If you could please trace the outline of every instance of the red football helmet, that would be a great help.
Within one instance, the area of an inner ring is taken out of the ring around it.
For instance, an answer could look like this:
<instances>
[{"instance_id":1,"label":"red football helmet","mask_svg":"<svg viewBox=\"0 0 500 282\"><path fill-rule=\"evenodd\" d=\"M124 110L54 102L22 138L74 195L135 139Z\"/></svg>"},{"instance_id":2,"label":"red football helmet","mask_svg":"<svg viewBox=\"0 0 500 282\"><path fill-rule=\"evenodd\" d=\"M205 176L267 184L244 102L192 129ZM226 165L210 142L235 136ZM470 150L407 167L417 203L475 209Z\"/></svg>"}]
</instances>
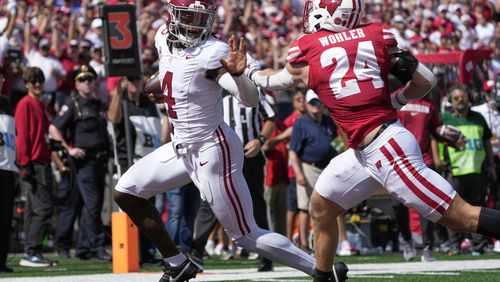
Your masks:
<instances>
[{"instance_id":1,"label":"red football helmet","mask_svg":"<svg viewBox=\"0 0 500 282\"><path fill-rule=\"evenodd\" d=\"M168 17L167 21L168 29L168 33L167 40L180 43L186 47L194 47L206 41L210 35L213 23L216 17L216 8L215 0L202 0L198 1L194 0L171 0L168 4L167 8L168 12Z\"/></svg>"},{"instance_id":2,"label":"red football helmet","mask_svg":"<svg viewBox=\"0 0 500 282\"><path fill-rule=\"evenodd\" d=\"M337 32L348 30L357 27L362 17L362 13L364 10L364 0L308 0L305 5L303 19L303 27L305 33L312 33L321 29L325 29Z\"/></svg>"}]
</instances>

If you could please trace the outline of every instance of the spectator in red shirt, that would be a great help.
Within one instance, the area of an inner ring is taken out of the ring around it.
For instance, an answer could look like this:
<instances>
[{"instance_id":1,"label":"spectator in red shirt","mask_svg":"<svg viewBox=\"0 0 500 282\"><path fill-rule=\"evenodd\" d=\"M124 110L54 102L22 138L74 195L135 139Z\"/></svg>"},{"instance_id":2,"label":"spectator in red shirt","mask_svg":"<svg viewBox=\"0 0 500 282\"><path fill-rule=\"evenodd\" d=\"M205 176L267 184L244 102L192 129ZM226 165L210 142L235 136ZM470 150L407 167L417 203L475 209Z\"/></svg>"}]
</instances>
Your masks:
<instances>
[{"instance_id":1,"label":"spectator in red shirt","mask_svg":"<svg viewBox=\"0 0 500 282\"><path fill-rule=\"evenodd\" d=\"M272 230L285 236L286 236L286 220L287 202L288 180L288 154L287 147L283 141L272 148L269 147L269 140L262 147L267 161L266 166L264 196L271 214L271 224L273 228ZM286 130L286 126L280 119L275 119L276 127L269 139L273 139ZM268 103L274 107L274 98L270 98L272 102Z\"/></svg>"},{"instance_id":2,"label":"spectator in red shirt","mask_svg":"<svg viewBox=\"0 0 500 282\"><path fill-rule=\"evenodd\" d=\"M59 58L64 69L67 73L71 73L85 63L80 59L79 41L75 39L69 41L68 47L63 50L56 50L61 54ZM70 96L70 92L75 88L75 82L71 76L66 76L61 82L58 89L57 96L57 107L60 108L64 103L66 99Z\"/></svg>"},{"instance_id":3,"label":"spectator in red shirt","mask_svg":"<svg viewBox=\"0 0 500 282\"><path fill-rule=\"evenodd\" d=\"M285 119L284 123L287 128L281 133L275 137L271 138L267 143L268 148L273 148L283 141L288 142L291 135L293 126L296 120L305 113L305 90L297 89L291 96L294 111ZM288 184L288 200L286 222L287 229L286 231L286 235L291 241L293 235L295 219L299 212L297 205L296 183L294 171L289 164L288 169L289 186Z\"/></svg>"},{"instance_id":4,"label":"spectator in red shirt","mask_svg":"<svg viewBox=\"0 0 500 282\"><path fill-rule=\"evenodd\" d=\"M28 188L25 210L25 252L20 261L20 266L35 267L44 267L56 265L54 261L44 258L42 254L42 239L53 212L52 193L52 180L50 148L48 142L48 131L49 123L44 105L41 100L45 78L41 69L37 67L28 67L22 76L29 94L20 100L15 111L16 143L19 163L22 168L23 181Z\"/></svg>"}]
</instances>

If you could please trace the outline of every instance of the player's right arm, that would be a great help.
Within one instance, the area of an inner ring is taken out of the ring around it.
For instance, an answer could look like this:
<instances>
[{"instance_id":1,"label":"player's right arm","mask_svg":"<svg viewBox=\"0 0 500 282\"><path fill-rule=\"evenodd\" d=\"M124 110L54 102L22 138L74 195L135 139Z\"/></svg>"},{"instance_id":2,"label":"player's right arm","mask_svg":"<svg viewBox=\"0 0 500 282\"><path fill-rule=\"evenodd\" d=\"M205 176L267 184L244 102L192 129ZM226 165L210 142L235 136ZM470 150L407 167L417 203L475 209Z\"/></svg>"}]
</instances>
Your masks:
<instances>
[{"instance_id":1,"label":"player's right arm","mask_svg":"<svg viewBox=\"0 0 500 282\"><path fill-rule=\"evenodd\" d=\"M249 74L250 79L258 86L268 90L279 90L286 89L299 84L299 83L304 82L304 75L302 74L306 72L307 65L302 66L295 64L287 63L284 68L279 70L267 69L261 71L257 71Z\"/></svg>"},{"instance_id":2,"label":"player's right arm","mask_svg":"<svg viewBox=\"0 0 500 282\"><path fill-rule=\"evenodd\" d=\"M283 69L278 70L266 69L261 71L249 69L245 71L252 81L258 86L268 90L279 90L286 89L299 84L303 82L307 84L308 80L308 73L309 67L304 59L305 53L300 49L299 41L295 41L289 48L287 60L287 63Z\"/></svg>"}]
</instances>

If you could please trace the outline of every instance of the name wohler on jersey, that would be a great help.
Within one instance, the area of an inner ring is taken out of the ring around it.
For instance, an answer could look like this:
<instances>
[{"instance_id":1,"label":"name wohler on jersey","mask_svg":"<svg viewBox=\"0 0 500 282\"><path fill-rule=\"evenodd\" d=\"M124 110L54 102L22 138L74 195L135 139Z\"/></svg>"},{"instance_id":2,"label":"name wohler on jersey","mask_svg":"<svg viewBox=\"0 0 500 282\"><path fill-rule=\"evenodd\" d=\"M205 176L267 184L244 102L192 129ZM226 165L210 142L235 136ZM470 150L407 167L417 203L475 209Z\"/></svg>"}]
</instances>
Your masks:
<instances>
[{"instance_id":1,"label":"name wohler on jersey","mask_svg":"<svg viewBox=\"0 0 500 282\"><path fill-rule=\"evenodd\" d=\"M325 47L331 44L335 44L335 43L347 41L355 39L364 38L366 37L362 29L356 28L358 29L354 29L337 33L333 33L329 35L322 37L318 38L318 39L324 48Z\"/></svg>"}]
</instances>

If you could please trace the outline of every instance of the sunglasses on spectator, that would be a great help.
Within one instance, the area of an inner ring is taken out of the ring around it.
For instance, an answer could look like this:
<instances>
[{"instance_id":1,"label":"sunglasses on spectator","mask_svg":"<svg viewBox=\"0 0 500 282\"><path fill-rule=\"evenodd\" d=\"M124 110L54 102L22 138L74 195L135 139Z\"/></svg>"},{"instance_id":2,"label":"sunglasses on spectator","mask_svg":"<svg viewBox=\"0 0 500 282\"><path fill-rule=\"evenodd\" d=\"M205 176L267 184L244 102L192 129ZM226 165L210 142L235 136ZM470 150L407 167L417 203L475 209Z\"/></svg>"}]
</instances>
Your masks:
<instances>
[{"instance_id":1,"label":"sunglasses on spectator","mask_svg":"<svg viewBox=\"0 0 500 282\"><path fill-rule=\"evenodd\" d=\"M84 77L82 78L78 78L77 81L81 83L88 82L93 82L94 80L94 78L90 77Z\"/></svg>"},{"instance_id":2,"label":"sunglasses on spectator","mask_svg":"<svg viewBox=\"0 0 500 282\"><path fill-rule=\"evenodd\" d=\"M33 84L40 83L40 84L44 83L44 79L32 79L28 81L29 83Z\"/></svg>"},{"instance_id":3,"label":"sunglasses on spectator","mask_svg":"<svg viewBox=\"0 0 500 282\"><path fill-rule=\"evenodd\" d=\"M452 99L454 101L468 100L468 97L466 96L453 96Z\"/></svg>"}]
</instances>

